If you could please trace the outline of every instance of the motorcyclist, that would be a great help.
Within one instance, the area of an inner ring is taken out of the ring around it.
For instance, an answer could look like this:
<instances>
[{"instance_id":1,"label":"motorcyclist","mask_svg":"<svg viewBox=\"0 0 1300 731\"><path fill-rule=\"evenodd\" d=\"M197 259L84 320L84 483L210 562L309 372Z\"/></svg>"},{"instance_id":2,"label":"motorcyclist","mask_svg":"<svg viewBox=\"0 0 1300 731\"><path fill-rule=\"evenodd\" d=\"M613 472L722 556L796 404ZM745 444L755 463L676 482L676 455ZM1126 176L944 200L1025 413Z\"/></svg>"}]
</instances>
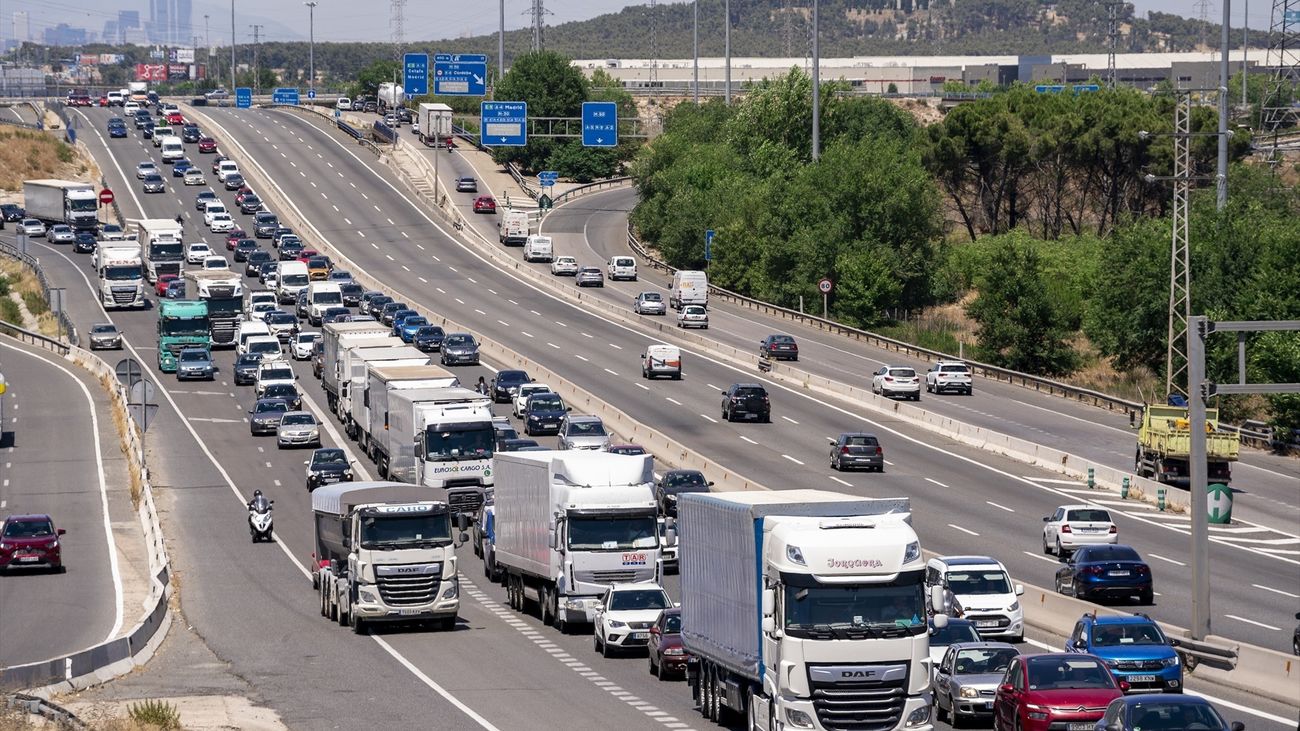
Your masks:
<instances>
[{"instance_id":1,"label":"motorcyclist","mask_svg":"<svg viewBox=\"0 0 1300 731\"><path fill-rule=\"evenodd\" d=\"M488 395L488 386L483 376L480 376L474 390L483 395Z\"/></svg>"},{"instance_id":2,"label":"motorcyclist","mask_svg":"<svg viewBox=\"0 0 1300 731\"><path fill-rule=\"evenodd\" d=\"M261 513L271 509L271 501L266 499L261 490L255 490L252 498L247 505L250 511Z\"/></svg>"}]
</instances>

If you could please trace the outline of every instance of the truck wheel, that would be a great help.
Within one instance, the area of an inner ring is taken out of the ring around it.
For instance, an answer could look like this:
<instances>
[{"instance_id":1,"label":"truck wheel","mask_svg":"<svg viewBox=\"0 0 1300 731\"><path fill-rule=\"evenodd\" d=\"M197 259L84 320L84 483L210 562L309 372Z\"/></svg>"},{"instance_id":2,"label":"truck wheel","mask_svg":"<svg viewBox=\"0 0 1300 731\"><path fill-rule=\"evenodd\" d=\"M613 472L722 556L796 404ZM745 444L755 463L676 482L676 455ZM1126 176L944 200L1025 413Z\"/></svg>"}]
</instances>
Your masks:
<instances>
[{"instance_id":1,"label":"truck wheel","mask_svg":"<svg viewBox=\"0 0 1300 731\"><path fill-rule=\"evenodd\" d=\"M345 606L336 596L332 610L333 617L339 626L348 626L348 616L345 612Z\"/></svg>"},{"instance_id":2,"label":"truck wheel","mask_svg":"<svg viewBox=\"0 0 1300 731\"><path fill-rule=\"evenodd\" d=\"M356 616L354 612L349 612L348 619L348 623L350 627L355 634L362 635L366 634L365 625L364 620Z\"/></svg>"},{"instance_id":3,"label":"truck wheel","mask_svg":"<svg viewBox=\"0 0 1300 731\"><path fill-rule=\"evenodd\" d=\"M551 605L548 590L544 586L539 590L540 598L540 617L541 621L544 626L551 626L553 619L551 612Z\"/></svg>"},{"instance_id":4,"label":"truck wheel","mask_svg":"<svg viewBox=\"0 0 1300 731\"><path fill-rule=\"evenodd\" d=\"M457 623L457 617L453 616L453 617L439 619L436 625L437 629L444 631L454 631Z\"/></svg>"}]
</instances>

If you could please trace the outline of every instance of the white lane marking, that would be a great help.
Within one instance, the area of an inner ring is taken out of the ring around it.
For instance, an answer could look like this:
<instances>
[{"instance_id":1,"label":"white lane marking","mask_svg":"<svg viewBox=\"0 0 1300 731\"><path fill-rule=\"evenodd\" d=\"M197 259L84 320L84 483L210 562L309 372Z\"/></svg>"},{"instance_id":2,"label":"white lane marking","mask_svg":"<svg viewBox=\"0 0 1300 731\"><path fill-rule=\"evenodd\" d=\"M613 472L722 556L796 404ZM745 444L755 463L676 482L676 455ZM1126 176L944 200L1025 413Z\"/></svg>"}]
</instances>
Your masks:
<instances>
[{"instance_id":1,"label":"white lane marking","mask_svg":"<svg viewBox=\"0 0 1300 731\"><path fill-rule=\"evenodd\" d=\"M550 342L548 342L547 345L553 348L557 349L561 349L560 346Z\"/></svg>"},{"instance_id":2,"label":"white lane marking","mask_svg":"<svg viewBox=\"0 0 1300 731\"><path fill-rule=\"evenodd\" d=\"M419 669L381 637L373 635L369 636L403 666L425 684L476 722L479 726L487 731L499 731L501 730L465 704Z\"/></svg>"},{"instance_id":3,"label":"white lane marking","mask_svg":"<svg viewBox=\"0 0 1300 731\"><path fill-rule=\"evenodd\" d=\"M1172 564L1179 566L1186 566L1187 564L1181 561L1169 558L1159 554L1149 552L1148 555L1153 558Z\"/></svg>"},{"instance_id":4,"label":"white lane marking","mask_svg":"<svg viewBox=\"0 0 1300 731\"><path fill-rule=\"evenodd\" d=\"M740 439L754 445L759 443L754 440L741 434Z\"/></svg>"},{"instance_id":5,"label":"white lane marking","mask_svg":"<svg viewBox=\"0 0 1300 731\"><path fill-rule=\"evenodd\" d=\"M520 331L521 334L525 336L530 338L534 338L534 336L530 333L526 331Z\"/></svg>"},{"instance_id":6,"label":"white lane marking","mask_svg":"<svg viewBox=\"0 0 1300 731\"><path fill-rule=\"evenodd\" d=\"M340 212L340 210L337 205L332 204L332 206L336 212Z\"/></svg>"},{"instance_id":7,"label":"white lane marking","mask_svg":"<svg viewBox=\"0 0 1300 731\"><path fill-rule=\"evenodd\" d=\"M565 323L557 320L555 323L556 324L563 327L567 327L569 326Z\"/></svg>"},{"instance_id":8,"label":"white lane marking","mask_svg":"<svg viewBox=\"0 0 1300 731\"><path fill-rule=\"evenodd\" d=\"M388 218L386 219L390 226L391 225L395 225L395 224L391 218Z\"/></svg>"},{"instance_id":9,"label":"white lane marking","mask_svg":"<svg viewBox=\"0 0 1300 731\"><path fill-rule=\"evenodd\" d=\"M718 423L717 420L705 414L700 414L701 417L707 420L712 423Z\"/></svg>"},{"instance_id":10,"label":"white lane marking","mask_svg":"<svg viewBox=\"0 0 1300 731\"><path fill-rule=\"evenodd\" d=\"M273 484L278 487L281 486L281 481L278 479L273 479Z\"/></svg>"},{"instance_id":11,"label":"white lane marking","mask_svg":"<svg viewBox=\"0 0 1300 731\"><path fill-rule=\"evenodd\" d=\"M896 465L888 460L883 460L886 465L892 467Z\"/></svg>"},{"instance_id":12,"label":"white lane marking","mask_svg":"<svg viewBox=\"0 0 1300 731\"><path fill-rule=\"evenodd\" d=\"M376 250L380 249L379 248L377 244L373 242L370 242L370 245Z\"/></svg>"},{"instance_id":13,"label":"white lane marking","mask_svg":"<svg viewBox=\"0 0 1300 731\"><path fill-rule=\"evenodd\" d=\"M800 423L799 422L786 416L782 416L783 419L793 424L797 425Z\"/></svg>"},{"instance_id":14,"label":"white lane marking","mask_svg":"<svg viewBox=\"0 0 1300 731\"><path fill-rule=\"evenodd\" d=\"M1253 584L1252 586L1259 589L1295 599L1300 599L1300 594L1297 594L1269 587L1257 584Z\"/></svg>"},{"instance_id":15,"label":"white lane marking","mask_svg":"<svg viewBox=\"0 0 1300 731\"><path fill-rule=\"evenodd\" d=\"M480 309L475 308L475 312L478 314L482 315L486 315L486 312Z\"/></svg>"},{"instance_id":16,"label":"white lane marking","mask_svg":"<svg viewBox=\"0 0 1300 731\"><path fill-rule=\"evenodd\" d=\"M949 523L948 526L954 529L972 536L979 536L979 533L973 531L955 524Z\"/></svg>"},{"instance_id":17,"label":"white lane marking","mask_svg":"<svg viewBox=\"0 0 1300 731\"><path fill-rule=\"evenodd\" d=\"M428 280L421 276L417 278L423 283L428 283Z\"/></svg>"},{"instance_id":18,"label":"white lane marking","mask_svg":"<svg viewBox=\"0 0 1300 731\"><path fill-rule=\"evenodd\" d=\"M1021 551L1024 555L1050 563L1054 565L1059 565L1059 561L1053 558L1028 551Z\"/></svg>"},{"instance_id":19,"label":"white lane marking","mask_svg":"<svg viewBox=\"0 0 1300 731\"><path fill-rule=\"evenodd\" d=\"M1023 475L1020 478L1034 482L1053 484L1070 485L1077 486L1081 484L1080 481L1076 480L1049 478Z\"/></svg>"},{"instance_id":20,"label":"white lane marking","mask_svg":"<svg viewBox=\"0 0 1300 731\"><path fill-rule=\"evenodd\" d=\"M589 359L579 354L575 354L575 357L585 362L589 362Z\"/></svg>"},{"instance_id":21,"label":"white lane marking","mask_svg":"<svg viewBox=\"0 0 1300 731\"><path fill-rule=\"evenodd\" d=\"M848 487L853 487L852 484L840 478L833 475L828 475L829 479Z\"/></svg>"},{"instance_id":22,"label":"white lane marking","mask_svg":"<svg viewBox=\"0 0 1300 731\"><path fill-rule=\"evenodd\" d=\"M665 397L667 401L676 405L680 406L683 404L675 399L674 399L670 397Z\"/></svg>"},{"instance_id":23,"label":"white lane marking","mask_svg":"<svg viewBox=\"0 0 1300 731\"><path fill-rule=\"evenodd\" d=\"M925 480L943 488L948 488L949 486L945 484L931 478L926 477Z\"/></svg>"},{"instance_id":24,"label":"white lane marking","mask_svg":"<svg viewBox=\"0 0 1300 731\"><path fill-rule=\"evenodd\" d=\"M991 501L986 501L986 504L1002 510L1008 512L1013 513L1016 511L1010 508Z\"/></svg>"},{"instance_id":25,"label":"white lane marking","mask_svg":"<svg viewBox=\"0 0 1300 731\"><path fill-rule=\"evenodd\" d=\"M471 277L466 276L466 280L473 284L477 284L477 281Z\"/></svg>"},{"instance_id":26,"label":"white lane marking","mask_svg":"<svg viewBox=\"0 0 1300 731\"><path fill-rule=\"evenodd\" d=\"M715 385L710 383L706 383L707 387L713 390L722 390L717 386Z\"/></svg>"},{"instance_id":27,"label":"white lane marking","mask_svg":"<svg viewBox=\"0 0 1300 731\"><path fill-rule=\"evenodd\" d=\"M616 376L620 375L618 373L608 368L604 368L604 370L608 373L612 375Z\"/></svg>"},{"instance_id":28,"label":"white lane marking","mask_svg":"<svg viewBox=\"0 0 1300 731\"><path fill-rule=\"evenodd\" d=\"M465 303L462 299L458 298L455 298L455 301L459 304L464 305Z\"/></svg>"},{"instance_id":29,"label":"white lane marking","mask_svg":"<svg viewBox=\"0 0 1300 731\"><path fill-rule=\"evenodd\" d=\"M609 343L610 347L620 350L624 349L622 347L618 345L613 343Z\"/></svg>"},{"instance_id":30,"label":"white lane marking","mask_svg":"<svg viewBox=\"0 0 1300 731\"><path fill-rule=\"evenodd\" d=\"M386 257L391 261L395 261L394 257L392 255L388 254L386 254Z\"/></svg>"},{"instance_id":31,"label":"white lane marking","mask_svg":"<svg viewBox=\"0 0 1300 731\"><path fill-rule=\"evenodd\" d=\"M502 325L506 327L509 327L509 323L506 322L502 320L498 319L497 322Z\"/></svg>"},{"instance_id":32,"label":"white lane marking","mask_svg":"<svg viewBox=\"0 0 1300 731\"><path fill-rule=\"evenodd\" d=\"M1249 624L1273 631L1280 631L1280 628L1260 622L1246 618L1231 614L1223 614L1224 617L1237 620Z\"/></svg>"},{"instance_id":33,"label":"white lane marking","mask_svg":"<svg viewBox=\"0 0 1300 731\"><path fill-rule=\"evenodd\" d=\"M409 272L411 271L409 267L406 265L402 265L402 267L405 271Z\"/></svg>"},{"instance_id":34,"label":"white lane marking","mask_svg":"<svg viewBox=\"0 0 1300 731\"><path fill-rule=\"evenodd\" d=\"M541 313L534 309L530 309L531 313L537 316L541 316Z\"/></svg>"},{"instance_id":35,"label":"white lane marking","mask_svg":"<svg viewBox=\"0 0 1300 731\"><path fill-rule=\"evenodd\" d=\"M422 244L418 244L418 242L416 245L419 250L423 251L426 249L425 248Z\"/></svg>"},{"instance_id":36,"label":"white lane marking","mask_svg":"<svg viewBox=\"0 0 1300 731\"><path fill-rule=\"evenodd\" d=\"M458 273L458 271L455 266L451 266L449 265L447 268L454 273ZM434 258L437 259L436 255Z\"/></svg>"},{"instance_id":37,"label":"white lane marking","mask_svg":"<svg viewBox=\"0 0 1300 731\"><path fill-rule=\"evenodd\" d=\"M650 391L648 390L650 390L648 386L645 386L645 385L638 382L635 385L644 390Z\"/></svg>"},{"instance_id":38,"label":"white lane marking","mask_svg":"<svg viewBox=\"0 0 1300 731\"><path fill-rule=\"evenodd\" d=\"M799 465L804 465L804 462L786 454L782 454L781 456L786 459Z\"/></svg>"}]
</instances>

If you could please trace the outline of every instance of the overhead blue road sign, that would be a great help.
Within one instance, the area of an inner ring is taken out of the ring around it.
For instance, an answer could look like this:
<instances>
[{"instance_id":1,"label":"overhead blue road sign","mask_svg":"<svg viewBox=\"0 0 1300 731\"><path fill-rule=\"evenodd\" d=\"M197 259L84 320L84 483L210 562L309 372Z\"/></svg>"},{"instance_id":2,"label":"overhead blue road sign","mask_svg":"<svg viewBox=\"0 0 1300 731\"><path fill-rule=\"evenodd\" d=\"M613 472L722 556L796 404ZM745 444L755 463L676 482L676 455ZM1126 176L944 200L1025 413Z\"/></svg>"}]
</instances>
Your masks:
<instances>
[{"instance_id":1,"label":"overhead blue road sign","mask_svg":"<svg viewBox=\"0 0 1300 731\"><path fill-rule=\"evenodd\" d=\"M486 101L481 103L481 129L480 142L486 146L523 146L527 144L527 102L518 102Z\"/></svg>"},{"instance_id":2,"label":"overhead blue road sign","mask_svg":"<svg viewBox=\"0 0 1300 731\"><path fill-rule=\"evenodd\" d=\"M478 54L435 54L434 94L439 95L464 96L486 96L487 63L486 56Z\"/></svg>"},{"instance_id":3,"label":"overhead blue road sign","mask_svg":"<svg viewBox=\"0 0 1300 731\"><path fill-rule=\"evenodd\" d=\"M712 245L715 235L715 230L710 229L705 231L705 242L704 257L705 261L711 261L712 257Z\"/></svg>"},{"instance_id":4,"label":"overhead blue road sign","mask_svg":"<svg viewBox=\"0 0 1300 731\"><path fill-rule=\"evenodd\" d=\"M276 88L272 94L272 101L274 104L297 105L300 103L299 90L296 88Z\"/></svg>"},{"instance_id":5,"label":"overhead blue road sign","mask_svg":"<svg viewBox=\"0 0 1300 731\"><path fill-rule=\"evenodd\" d=\"M1077 84L1073 86L1073 91L1077 93L1086 92L1096 92L1100 90L1100 86L1096 84Z\"/></svg>"},{"instance_id":6,"label":"overhead blue road sign","mask_svg":"<svg viewBox=\"0 0 1300 731\"><path fill-rule=\"evenodd\" d=\"M1064 90L1064 85L1055 84L1053 85L1036 85L1034 90L1038 93L1059 93Z\"/></svg>"},{"instance_id":7,"label":"overhead blue road sign","mask_svg":"<svg viewBox=\"0 0 1300 731\"><path fill-rule=\"evenodd\" d=\"M247 87L235 88L236 106L238 108L251 108L252 104L252 89Z\"/></svg>"},{"instance_id":8,"label":"overhead blue road sign","mask_svg":"<svg viewBox=\"0 0 1300 731\"><path fill-rule=\"evenodd\" d=\"M613 102L584 102L582 106L582 143L584 147L615 147L618 143L617 103Z\"/></svg>"},{"instance_id":9,"label":"overhead blue road sign","mask_svg":"<svg viewBox=\"0 0 1300 731\"><path fill-rule=\"evenodd\" d=\"M316 93L314 89L310 89L308 92L308 98L311 99L315 99L316 97Z\"/></svg>"},{"instance_id":10,"label":"overhead blue road sign","mask_svg":"<svg viewBox=\"0 0 1300 731\"><path fill-rule=\"evenodd\" d=\"M403 89L408 97L420 96L428 94L428 79L429 59L428 54L420 53L406 53L404 57L404 64Z\"/></svg>"},{"instance_id":11,"label":"overhead blue road sign","mask_svg":"<svg viewBox=\"0 0 1300 731\"><path fill-rule=\"evenodd\" d=\"M1300 25L1300 10L1284 10L1284 21L1286 25Z\"/></svg>"}]
</instances>

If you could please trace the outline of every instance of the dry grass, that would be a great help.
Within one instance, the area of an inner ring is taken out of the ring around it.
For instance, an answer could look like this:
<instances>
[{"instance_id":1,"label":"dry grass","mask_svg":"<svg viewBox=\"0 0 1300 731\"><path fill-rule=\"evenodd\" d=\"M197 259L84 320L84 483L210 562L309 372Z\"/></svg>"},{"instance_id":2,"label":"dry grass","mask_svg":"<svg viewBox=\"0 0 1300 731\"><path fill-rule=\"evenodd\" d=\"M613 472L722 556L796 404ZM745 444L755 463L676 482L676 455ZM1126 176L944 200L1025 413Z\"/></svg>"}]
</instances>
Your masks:
<instances>
[{"instance_id":1,"label":"dry grass","mask_svg":"<svg viewBox=\"0 0 1300 731\"><path fill-rule=\"evenodd\" d=\"M99 381L101 386L110 396L113 403L112 416L115 428L119 437L119 447L128 462L128 474L130 482L130 493L133 507L138 509L143 493L144 486L141 476L140 464L130 446L130 430L135 428L129 420L126 413L124 401L120 397L117 383L106 376L100 376Z\"/></svg>"},{"instance_id":2,"label":"dry grass","mask_svg":"<svg viewBox=\"0 0 1300 731\"><path fill-rule=\"evenodd\" d=\"M47 731L51 729L71 729L71 726L55 723L16 709L0 706L0 731ZM88 718L81 719L91 731L164 731L168 728L180 728L176 726L167 727L151 723L144 723L125 718L115 718L107 717L102 719Z\"/></svg>"},{"instance_id":3,"label":"dry grass","mask_svg":"<svg viewBox=\"0 0 1300 731\"><path fill-rule=\"evenodd\" d=\"M23 179L83 176L87 168L71 146L48 133L22 129L0 127L0 190L15 191L21 189Z\"/></svg>"}]
</instances>

